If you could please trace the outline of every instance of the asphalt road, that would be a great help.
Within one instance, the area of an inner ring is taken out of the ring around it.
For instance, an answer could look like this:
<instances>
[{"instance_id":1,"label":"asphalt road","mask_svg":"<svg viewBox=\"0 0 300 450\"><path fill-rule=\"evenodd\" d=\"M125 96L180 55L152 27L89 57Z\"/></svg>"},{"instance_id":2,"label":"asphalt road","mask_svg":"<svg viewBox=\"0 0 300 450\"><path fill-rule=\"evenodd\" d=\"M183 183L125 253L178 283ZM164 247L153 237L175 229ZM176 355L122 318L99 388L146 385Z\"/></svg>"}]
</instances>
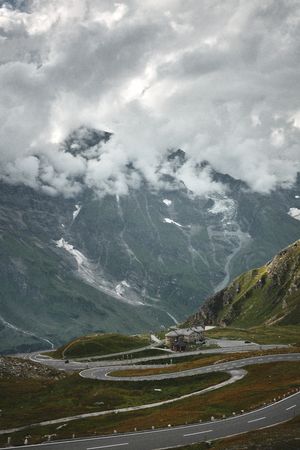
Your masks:
<instances>
[{"instance_id":1,"label":"asphalt road","mask_svg":"<svg viewBox=\"0 0 300 450\"><path fill-rule=\"evenodd\" d=\"M104 449L151 450L155 450L222 438L278 424L291 419L300 413L300 392L297 393L252 412L232 416L226 419L198 424L147 431L122 434L82 439L74 439L67 441L43 443L43 444L12 447L17 449L28 448L51 450L97 450ZM219 363L186 371L140 377L129 377L130 380L160 379L192 376L197 374L231 370L255 364L285 361L300 361L300 353L279 354L245 358L230 362ZM82 371L80 375L87 378L117 380L119 379L115 377L109 377L108 373L118 367L92 367ZM72 363L65 365L61 362L61 368L77 370L88 366L81 363ZM55 366L57 362L53 361L49 364ZM119 378L124 381L125 377ZM124 365L119 367L124 369Z\"/></svg>"},{"instance_id":2,"label":"asphalt road","mask_svg":"<svg viewBox=\"0 0 300 450\"><path fill-rule=\"evenodd\" d=\"M274 425L291 419L300 413L300 391L277 402L252 412L243 414L218 421L212 421L199 424L147 431L122 434L117 434L95 438L90 438L57 442L46 443L37 445L28 445L9 448L24 449L30 448L48 450L98 450L103 449L150 450L154 450L216 439L246 432Z\"/></svg>"},{"instance_id":3,"label":"asphalt road","mask_svg":"<svg viewBox=\"0 0 300 450\"><path fill-rule=\"evenodd\" d=\"M114 360L108 361L103 360L101 361L93 361L90 357L90 361L71 360L67 365L64 360L54 359L47 357L41 353L37 352L29 354L19 354L18 356L24 359L29 359L35 362L41 363L59 370L69 371L82 370L86 368L103 367L124 365L144 362L157 361L163 360L169 357L174 360L189 356L204 355L223 354L239 352L246 352L258 350L283 349L283 350L289 346L283 345L260 345L253 343L246 344L241 341L229 341L228 339L222 348L209 349L205 350L199 350L190 352L174 353L165 354L161 356L146 357L119 361Z\"/></svg>"},{"instance_id":4,"label":"asphalt road","mask_svg":"<svg viewBox=\"0 0 300 450\"><path fill-rule=\"evenodd\" d=\"M179 372L174 372L155 375L123 377L115 377L109 376L109 372L120 370L134 369L135 368L140 370L146 368L146 366L122 366L111 368L113 367L97 367L84 370L79 374L84 378L87 378L110 381L135 381L154 380L158 380L191 376L219 371L226 371L256 364L286 361L300 361L300 353L288 353L290 354L269 355L245 358L229 362L219 363L211 365ZM150 366L151 368L155 368L155 366ZM176 365L173 369L176 370Z\"/></svg>"}]
</instances>

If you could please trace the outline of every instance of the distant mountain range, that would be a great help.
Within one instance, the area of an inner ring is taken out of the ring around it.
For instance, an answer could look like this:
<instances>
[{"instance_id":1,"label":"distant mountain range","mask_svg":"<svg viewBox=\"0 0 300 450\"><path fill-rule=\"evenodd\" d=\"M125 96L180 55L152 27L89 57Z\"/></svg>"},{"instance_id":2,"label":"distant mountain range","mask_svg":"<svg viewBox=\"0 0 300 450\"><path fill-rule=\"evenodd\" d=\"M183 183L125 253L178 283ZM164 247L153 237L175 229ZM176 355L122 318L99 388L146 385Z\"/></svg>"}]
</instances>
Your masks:
<instances>
[{"instance_id":1,"label":"distant mountain range","mask_svg":"<svg viewBox=\"0 0 300 450\"><path fill-rule=\"evenodd\" d=\"M199 312L192 317L190 321L209 324L247 328L259 325L300 325L300 239L293 244L278 253L270 262L259 268L251 270L239 276L227 287L208 299L200 308Z\"/></svg>"},{"instance_id":2,"label":"distant mountain range","mask_svg":"<svg viewBox=\"0 0 300 450\"><path fill-rule=\"evenodd\" d=\"M138 190L130 190L128 195L119 197L110 195L100 198L88 188L75 198L52 197L22 185L0 184L0 352L19 351L59 345L76 336L95 331L130 333L155 330L186 318L209 296L226 286L231 280L244 271L262 264L282 248L300 237L300 222L296 214L300 207L300 177L293 189L279 189L267 196L252 192L241 182L226 175L215 173L214 177L226 186L226 194L215 194L207 198L196 197L169 174L165 174L165 189L155 190L145 181ZM101 139L108 140L110 134L91 130L88 134L74 133L65 142L65 152L89 152L89 148ZM184 152L177 150L168 154L168 163L172 165L174 173L186 161ZM137 170L130 163L127 170Z\"/></svg>"}]
</instances>

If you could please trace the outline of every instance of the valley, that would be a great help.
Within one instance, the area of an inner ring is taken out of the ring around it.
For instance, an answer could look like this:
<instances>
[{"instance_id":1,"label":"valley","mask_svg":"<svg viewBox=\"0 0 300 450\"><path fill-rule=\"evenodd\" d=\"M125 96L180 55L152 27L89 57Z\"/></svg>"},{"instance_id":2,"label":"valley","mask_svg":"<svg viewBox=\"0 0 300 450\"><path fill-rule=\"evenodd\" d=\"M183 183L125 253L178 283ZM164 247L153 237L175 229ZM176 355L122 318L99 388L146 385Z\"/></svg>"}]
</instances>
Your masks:
<instances>
[{"instance_id":1,"label":"valley","mask_svg":"<svg viewBox=\"0 0 300 450\"><path fill-rule=\"evenodd\" d=\"M300 109L300 0L192 0L184 1L132 0L0 0L0 449L65 450L300 450Z\"/></svg>"},{"instance_id":2,"label":"valley","mask_svg":"<svg viewBox=\"0 0 300 450\"><path fill-rule=\"evenodd\" d=\"M3 447L8 440L18 445L29 442L38 449L45 435L57 449L71 448L86 449L92 434L103 435L95 439L95 443L103 443L108 447L113 435L117 446L127 445L134 449L141 435L148 433L153 435L147 444L143 443L143 450L156 448L154 436L161 442L180 444L206 441L206 433L212 433L209 437L222 445L222 438L232 434L232 424L239 434L261 427L260 420L268 427L292 419L300 409L299 396L300 327L297 314L299 305L298 285L300 261L300 240L282 250L264 266L241 275L230 284L207 300L194 315L176 329L179 334L180 327L205 322L210 324L204 332L205 340L188 346L185 352L177 352L168 347L162 331L157 334L127 335L95 333L77 338L50 352L24 353L17 358L3 357L0 361L0 385L6 394L0 401L4 427L0 431L0 441ZM294 428L290 427L290 440L294 439ZM252 315L252 302L255 306L255 322ZM23 411L21 419L18 412L20 406ZM229 310L237 303L233 313Z\"/></svg>"},{"instance_id":3,"label":"valley","mask_svg":"<svg viewBox=\"0 0 300 450\"><path fill-rule=\"evenodd\" d=\"M296 194L300 189L298 185L291 190L280 190L268 197L248 192L241 183L226 176L216 175L228 188L228 194L204 199L196 198L185 189L176 187L175 181L171 179L169 189L153 192L145 182L141 189L124 197L108 196L99 199L90 191L85 191L78 199L52 198L23 186L9 186L2 183L0 195L0 256L2 295L0 301L1 312L0 327L0 351L6 352L42 349L60 345L74 337L92 332L109 332L130 333L157 330L181 322L201 304L207 297L223 287L243 271L260 265L291 241L299 237L300 222L288 215L288 207L297 204Z\"/></svg>"}]
</instances>

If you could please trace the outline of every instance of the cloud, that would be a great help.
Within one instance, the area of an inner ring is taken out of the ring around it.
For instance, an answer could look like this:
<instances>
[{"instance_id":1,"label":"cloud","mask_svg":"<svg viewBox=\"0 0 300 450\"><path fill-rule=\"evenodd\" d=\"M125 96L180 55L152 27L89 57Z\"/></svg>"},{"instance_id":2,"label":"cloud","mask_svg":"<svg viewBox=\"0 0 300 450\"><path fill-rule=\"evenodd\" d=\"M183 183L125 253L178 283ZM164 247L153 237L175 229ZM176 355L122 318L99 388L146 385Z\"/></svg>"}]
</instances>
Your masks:
<instances>
[{"instance_id":1,"label":"cloud","mask_svg":"<svg viewBox=\"0 0 300 450\"><path fill-rule=\"evenodd\" d=\"M52 195L59 193L69 196L77 195L84 186L89 186L99 193L126 194L129 188L137 188L142 178L146 178L153 188L159 188L162 182L161 173L170 169L164 162L170 149L182 148L187 153L187 161L175 175L198 196L221 191L223 187L212 180L211 168L244 181L255 191L267 193L279 186L291 186L300 168L299 136L300 98L299 73L300 3L296 0L237 1L205 0L126 1L90 0L62 2L58 0L24 0L0 3L0 178L11 183L23 183ZM114 132L110 140L96 144L87 155L67 152L62 143L75 129L98 129ZM205 160L210 166L201 166Z\"/></svg>"}]
</instances>

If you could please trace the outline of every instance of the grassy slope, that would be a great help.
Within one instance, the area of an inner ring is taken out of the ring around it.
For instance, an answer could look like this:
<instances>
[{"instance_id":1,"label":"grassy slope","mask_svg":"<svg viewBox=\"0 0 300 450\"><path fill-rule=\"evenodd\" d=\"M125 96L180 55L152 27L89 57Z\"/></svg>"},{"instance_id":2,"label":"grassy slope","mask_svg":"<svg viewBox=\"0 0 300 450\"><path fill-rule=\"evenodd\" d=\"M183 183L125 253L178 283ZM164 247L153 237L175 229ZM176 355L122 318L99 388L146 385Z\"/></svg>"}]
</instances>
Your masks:
<instances>
[{"instance_id":1,"label":"grassy slope","mask_svg":"<svg viewBox=\"0 0 300 450\"><path fill-rule=\"evenodd\" d=\"M234 353L211 355L201 355L197 357L184 358L185 361L173 359L171 363L175 362L175 364L171 364L161 368L146 368L130 369L114 371L109 375L116 376L134 376L153 375L183 371L213 364L219 362L227 362L251 357L283 353L281 349L272 349L274 350L262 351L255 351L244 353ZM299 353L300 348L291 348L283 352L293 353L294 352Z\"/></svg>"},{"instance_id":2,"label":"grassy slope","mask_svg":"<svg viewBox=\"0 0 300 450\"><path fill-rule=\"evenodd\" d=\"M108 334L96 334L80 337L59 348L54 352L50 352L49 355L56 358L68 357L73 358L96 356L132 350L141 347L143 347L149 344L149 339L141 336L130 336L113 333Z\"/></svg>"},{"instance_id":3,"label":"grassy slope","mask_svg":"<svg viewBox=\"0 0 300 450\"><path fill-rule=\"evenodd\" d=\"M236 292L228 307L224 309L222 316L225 317L229 309L234 309L237 315L230 324L236 327L248 327L279 320L279 323L287 325L295 325L300 323L300 293L297 287L300 276L300 241L297 242L278 254L271 263L246 273L240 276L233 284L239 292Z\"/></svg>"},{"instance_id":4,"label":"grassy slope","mask_svg":"<svg viewBox=\"0 0 300 450\"><path fill-rule=\"evenodd\" d=\"M290 281L287 275L281 286L275 285L273 281L268 275L267 270L267 266L263 266L262 268L254 270L243 275L238 278L237 282L241 290L234 297L228 306L227 305L219 315L219 319L223 319L233 311L236 315L231 322L231 326L248 328L246 327L253 326L278 320L279 318L281 323L288 325L299 324L300 320L300 293L297 292L292 295L286 295L290 285ZM265 280L265 284L261 287L258 285L261 280ZM285 296L286 306L284 309L282 301Z\"/></svg>"},{"instance_id":5,"label":"grassy slope","mask_svg":"<svg viewBox=\"0 0 300 450\"><path fill-rule=\"evenodd\" d=\"M209 338L219 338L238 339L247 340L261 344L288 344L298 346L300 346L300 326L294 325L288 326L268 326L252 327L247 329L230 327L215 328L206 332L206 336Z\"/></svg>"},{"instance_id":6,"label":"grassy slope","mask_svg":"<svg viewBox=\"0 0 300 450\"><path fill-rule=\"evenodd\" d=\"M113 356L106 358L105 359L106 361L115 360L122 360L130 358L130 359L137 358L141 358L157 356L165 356L170 354L162 350L156 349L152 348L154 349L147 349L137 352L132 353L128 355ZM94 358L93 358L93 361L98 360ZM101 360L105 360L103 359L105 358L98 359ZM172 356L171 352L170 355Z\"/></svg>"},{"instance_id":7,"label":"grassy slope","mask_svg":"<svg viewBox=\"0 0 300 450\"><path fill-rule=\"evenodd\" d=\"M0 406L3 412L1 419L1 429L16 427L42 421L79 414L145 404L173 398L195 391L200 390L223 381L229 378L228 374L222 373L203 375L191 378L183 378L179 380L173 380L137 382L111 382L82 379L78 374L67 375L61 379L51 378L41 380L33 379L4 378L0 380L0 389L1 393ZM158 387L162 391L154 391Z\"/></svg>"},{"instance_id":8,"label":"grassy slope","mask_svg":"<svg viewBox=\"0 0 300 450\"><path fill-rule=\"evenodd\" d=\"M262 267L246 272L235 279L230 285L207 300L198 313L188 320L188 323L196 323L203 320L207 323L218 324L227 328L214 329L206 334L210 337L220 337L239 338L254 341L262 344L271 343L299 343L300 329L300 240L280 252L274 259Z\"/></svg>"},{"instance_id":9,"label":"grassy slope","mask_svg":"<svg viewBox=\"0 0 300 450\"><path fill-rule=\"evenodd\" d=\"M112 433L115 428L120 432L131 431L136 427L140 430L149 428L153 425L157 427L167 426L169 423L173 425L187 422L192 423L200 420L209 420L212 415L216 418L231 415L233 411L237 412L241 409L248 410L259 407L265 402L271 402L273 398L285 394L300 385L300 378L299 363L293 362L255 365L247 368L249 373L243 380L217 391L178 402L175 404L149 410L145 410L137 412L113 414L109 416L92 418L76 421L58 430L56 425L41 428L37 427L30 430L31 443L40 442L43 435L50 433L56 433L56 439L70 438L74 432L78 437L95 434ZM89 397L89 408L94 407L92 401L102 401L109 387L105 381L105 390ZM27 432L18 432L13 437L13 444L21 443ZM60 400L60 405L68 405L70 398L66 394ZM78 404L86 397L79 388L76 393L79 399ZM130 383L123 383L119 385L128 393ZM136 389L135 396L139 396L140 388L135 383L131 388ZM175 380L176 385L175 390L177 394L180 386L179 380ZM152 391L145 383L144 387L147 395ZM163 387L162 381L151 387ZM0 443L6 442L6 438L0 435ZM165 387L170 386L170 380L165 380ZM99 381L93 383L100 389ZM66 383L65 390L73 383ZM22 400L19 400L19 407L22 406ZM254 392L252 386L257 386ZM61 415L66 415L60 410ZM263 371L264 377L260 377ZM188 383L192 382L191 378ZM117 387L114 382L113 386Z\"/></svg>"}]
</instances>

